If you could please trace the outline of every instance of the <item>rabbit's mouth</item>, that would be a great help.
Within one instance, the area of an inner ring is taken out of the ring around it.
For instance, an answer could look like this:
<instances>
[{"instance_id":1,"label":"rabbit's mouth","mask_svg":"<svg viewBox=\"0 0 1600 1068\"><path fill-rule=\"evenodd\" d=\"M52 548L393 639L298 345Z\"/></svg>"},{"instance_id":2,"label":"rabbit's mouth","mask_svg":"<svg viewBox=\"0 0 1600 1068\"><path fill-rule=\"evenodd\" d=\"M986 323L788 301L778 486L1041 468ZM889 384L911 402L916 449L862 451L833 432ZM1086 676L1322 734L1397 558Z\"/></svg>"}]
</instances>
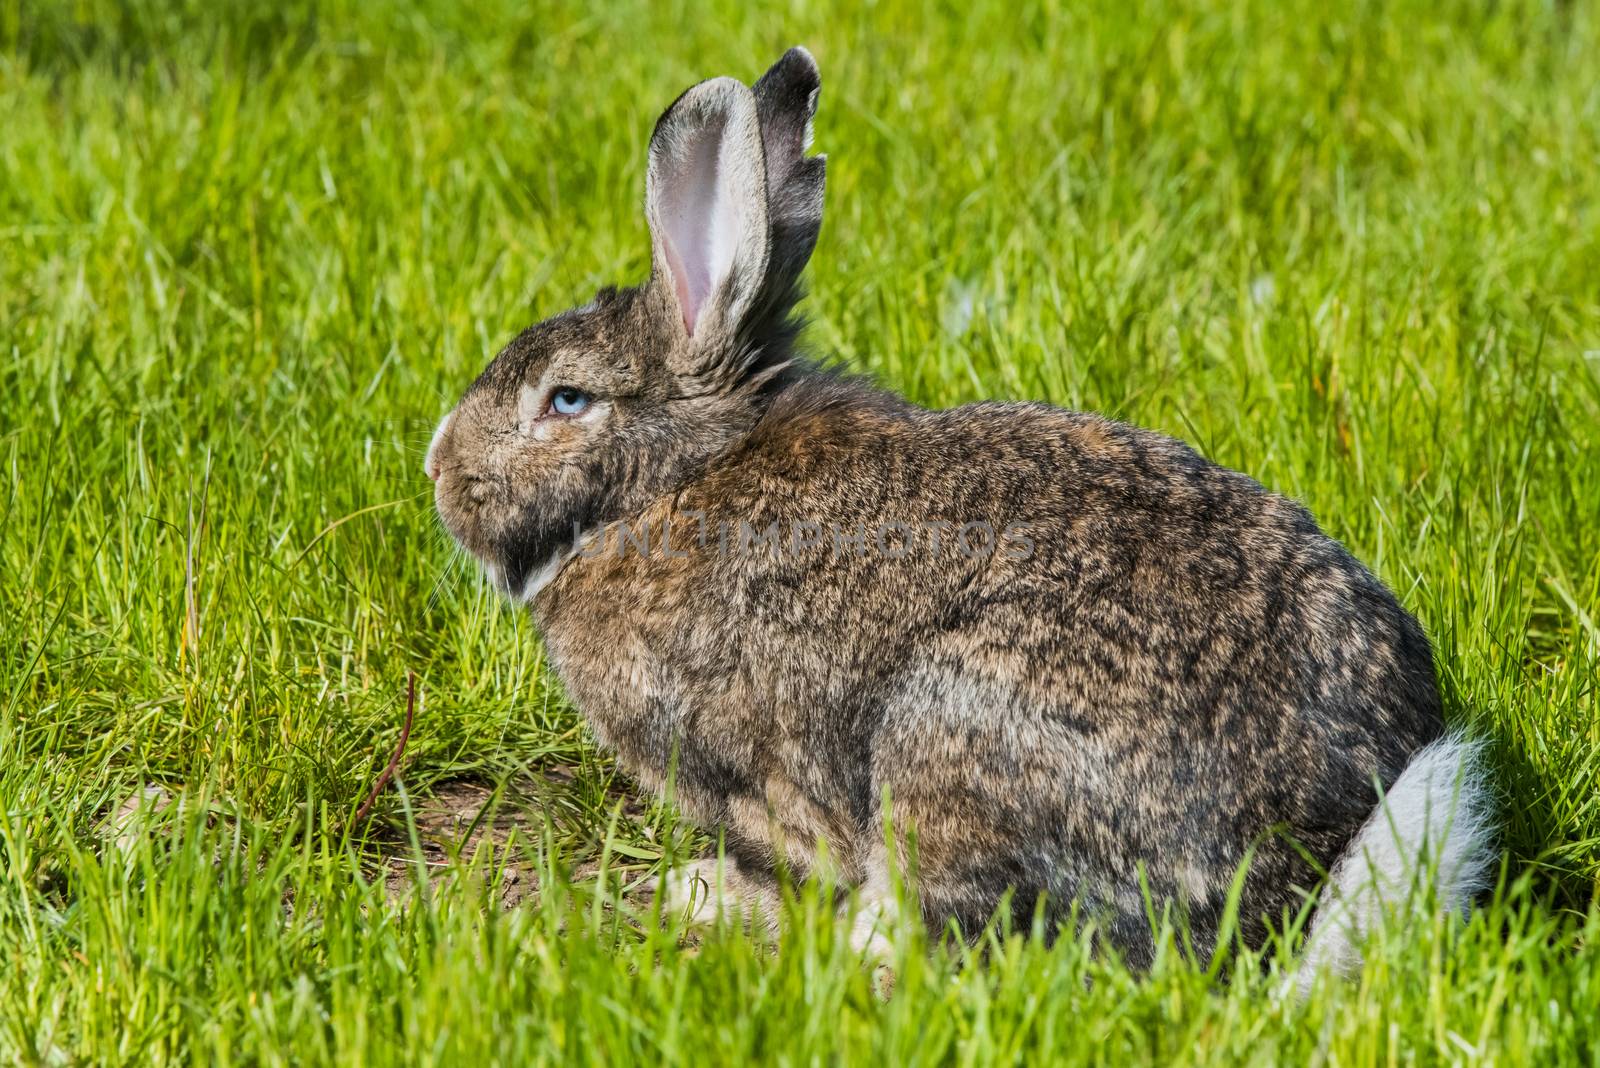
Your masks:
<instances>
[{"instance_id":1,"label":"rabbit's mouth","mask_svg":"<svg viewBox=\"0 0 1600 1068\"><path fill-rule=\"evenodd\" d=\"M447 464L437 481L434 495L435 510L443 526L457 544L486 565L497 561L500 555L487 515L505 495L490 479L453 469Z\"/></svg>"}]
</instances>

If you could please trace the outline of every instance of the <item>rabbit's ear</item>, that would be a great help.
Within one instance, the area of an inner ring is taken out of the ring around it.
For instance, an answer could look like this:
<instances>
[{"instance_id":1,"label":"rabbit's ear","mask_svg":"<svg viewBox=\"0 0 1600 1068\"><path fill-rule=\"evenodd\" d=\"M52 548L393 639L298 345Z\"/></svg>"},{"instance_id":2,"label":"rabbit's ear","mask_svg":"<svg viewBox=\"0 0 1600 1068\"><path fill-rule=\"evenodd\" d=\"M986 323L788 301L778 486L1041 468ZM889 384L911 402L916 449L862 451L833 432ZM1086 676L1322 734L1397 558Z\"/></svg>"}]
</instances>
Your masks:
<instances>
[{"instance_id":1,"label":"rabbit's ear","mask_svg":"<svg viewBox=\"0 0 1600 1068\"><path fill-rule=\"evenodd\" d=\"M750 88L732 78L716 78L687 90L658 121L650 143L647 182L647 214L653 242L653 269L677 303L684 330L696 349L731 341L765 285L770 254L766 172L756 99Z\"/></svg>"},{"instance_id":2,"label":"rabbit's ear","mask_svg":"<svg viewBox=\"0 0 1600 1068\"><path fill-rule=\"evenodd\" d=\"M808 50L797 46L788 50L754 86L766 160L771 250L767 289L773 302L794 300L793 289L815 246L822 221L826 156L804 156L812 141L812 123L820 90L820 73Z\"/></svg>"}]
</instances>

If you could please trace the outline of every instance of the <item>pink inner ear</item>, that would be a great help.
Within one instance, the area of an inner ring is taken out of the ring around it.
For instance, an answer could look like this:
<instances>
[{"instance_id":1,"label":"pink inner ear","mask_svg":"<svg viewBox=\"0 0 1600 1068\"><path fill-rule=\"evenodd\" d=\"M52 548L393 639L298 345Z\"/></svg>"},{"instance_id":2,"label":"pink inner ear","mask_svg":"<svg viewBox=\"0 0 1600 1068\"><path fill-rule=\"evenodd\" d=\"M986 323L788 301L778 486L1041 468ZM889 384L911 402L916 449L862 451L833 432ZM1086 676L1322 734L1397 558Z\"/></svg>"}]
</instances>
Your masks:
<instances>
[{"instance_id":1,"label":"pink inner ear","mask_svg":"<svg viewBox=\"0 0 1600 1068\"><path fill-rule=\"evenodd\" d=\"M674 281L674 285L686 332L692 338L698 310L697 302L692 303L685 266L669 241L666 247L667 257Z\"/></svg>"},{"instance_id":2,"label":"pink inner ear","mask_svg":"<svg viewBox=\"0 0 1600 1068\"><path fill-rule=\"evenodd\" d=\"M722 155L725 121L714 121L692 132L683 146L675 167L664 177L660 203L668 264L688 335L693 337L701 314L715 287L723 282L731 269L739 219L732 214L733 200L722 187L727 182Z\"/></svg>"}]
</instances>

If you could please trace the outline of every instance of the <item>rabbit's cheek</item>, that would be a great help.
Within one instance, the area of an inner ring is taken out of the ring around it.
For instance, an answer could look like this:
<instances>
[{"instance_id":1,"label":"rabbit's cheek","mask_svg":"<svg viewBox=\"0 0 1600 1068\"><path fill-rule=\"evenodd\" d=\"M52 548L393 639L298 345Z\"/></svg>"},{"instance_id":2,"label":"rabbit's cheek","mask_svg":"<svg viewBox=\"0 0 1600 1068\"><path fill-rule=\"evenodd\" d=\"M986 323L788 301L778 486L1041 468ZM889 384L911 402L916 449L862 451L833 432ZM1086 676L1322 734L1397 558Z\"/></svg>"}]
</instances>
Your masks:
<instances>
[{"instance_id":1,"label":"rabbit's cheek","mask_svg":"<svg viewBox=\"0 0 1600 1068\"><path fill-rule=\"evenodd\" d=\"M494 498L493 486L486 480L480 479L473 479L467 486L465 495L469 503L475 508L480 508Z\"/></svg>"}]
</instances>

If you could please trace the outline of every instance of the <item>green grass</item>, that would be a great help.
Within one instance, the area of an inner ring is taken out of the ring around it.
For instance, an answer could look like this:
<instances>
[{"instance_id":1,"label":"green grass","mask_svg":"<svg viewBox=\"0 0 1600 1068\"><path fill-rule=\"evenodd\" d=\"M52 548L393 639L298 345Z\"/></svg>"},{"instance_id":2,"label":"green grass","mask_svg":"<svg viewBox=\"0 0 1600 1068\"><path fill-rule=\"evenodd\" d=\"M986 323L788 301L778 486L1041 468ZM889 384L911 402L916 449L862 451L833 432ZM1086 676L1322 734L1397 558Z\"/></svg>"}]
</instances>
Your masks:
<instances>
[{"instance_id":1,"label":"green grass","mask_svg":"<svg viewBox=\"0 0 1600 1068\"><path fill-rule=\"evenodd\" d=\"M1261 1063L1596 1062L1600 1032L1600 14L1583 0L1121 2L807 3L784 15L736 3L439 3L0 2L0 1060L49 1064L613 1061ZM1488 739L1504 815L1502 884L1469 922L1429 915L1377 946L1364 973L1301 1004L1276 997L1280 959L1191 960L1173 941L1147 976L1086 955L1082 941L995 933L976 954L904 945L894 998L881 1002L811 890L801 893L777 953L730 932L692 948L639 913L664 848L692 845L665 808L637 804L547 675L531 624L498 602L438 531L420 458L435 418L520 326L647 272L642 155L654 116L690 82L724 72L752 78L793 42L810 46L824 71L817 148L830 154L828 215L811 274L810 344L933 406L989 397L1048 399L1160 428L1298 498L1391 584L1434 636L1451 719ZM465 779L494 786L534 831L444 864L409 814L443 783ZM393 746L410 669L426 694L400 778L364 834L350 818ZM117 806L148 784L183 803L108 830ZM430 873L410 895L386 889L381 855L410 857ZM510 861L537 892L503 910L499 870Z\"/></svg>"}]
</instances>

